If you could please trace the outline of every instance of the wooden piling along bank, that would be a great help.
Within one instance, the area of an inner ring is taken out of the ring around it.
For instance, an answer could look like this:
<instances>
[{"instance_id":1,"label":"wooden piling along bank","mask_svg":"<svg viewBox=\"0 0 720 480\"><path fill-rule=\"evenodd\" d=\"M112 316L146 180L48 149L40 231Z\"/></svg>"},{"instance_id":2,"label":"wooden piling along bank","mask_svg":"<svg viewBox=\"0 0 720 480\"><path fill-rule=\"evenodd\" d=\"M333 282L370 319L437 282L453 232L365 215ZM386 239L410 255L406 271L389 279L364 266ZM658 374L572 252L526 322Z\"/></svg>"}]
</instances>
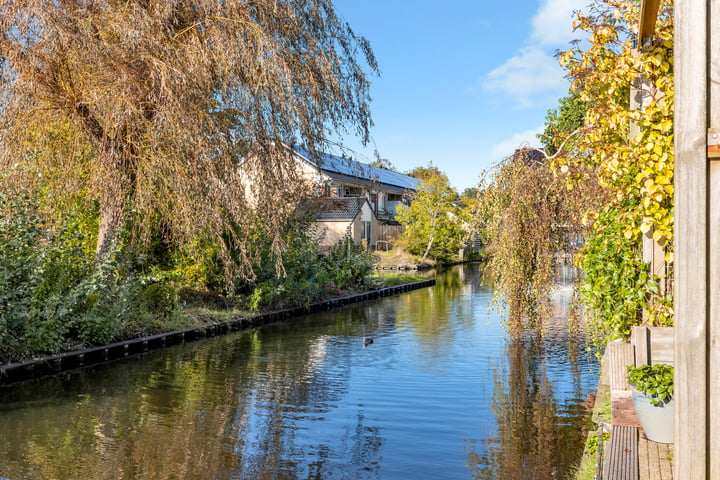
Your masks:
<instances>
[{"instance_id":1,"label":"wooden piling along bank","mask_svg":"<svg viewBox=\"0 0 720 480\"><path fill-rule=\"evenodd\" d=\"M173 331L125 341L8 364L0 365L0 387L16 382L60 373L66 371L91 365L95 365L143 354L150 351L168 346L252 328L316 312L325 311L368 300L389 296L435 285L435 278L423 281L380 289L333 299L304 306L278 311L269 312L249 317L243 317L220 323L201 326L177 331Z\"/></svg>"}]
</instances>

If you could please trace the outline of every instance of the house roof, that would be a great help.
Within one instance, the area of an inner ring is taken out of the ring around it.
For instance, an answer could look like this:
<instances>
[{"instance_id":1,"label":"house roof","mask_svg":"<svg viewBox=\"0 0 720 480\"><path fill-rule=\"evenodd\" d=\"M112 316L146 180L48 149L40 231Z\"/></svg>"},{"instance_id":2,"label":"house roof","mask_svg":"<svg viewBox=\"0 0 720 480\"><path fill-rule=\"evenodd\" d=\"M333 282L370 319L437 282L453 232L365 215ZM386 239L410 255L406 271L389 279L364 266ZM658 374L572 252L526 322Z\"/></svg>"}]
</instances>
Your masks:
<instances>
[{"instance_id":1,"label":"house roof","mask_svg":"<svg viewBox=\"0 0 720 480\"><path fill-rule=\"evenodd\" d=\"M355 219L362 210L363 204L367 202L366 197L344 197L338 198L320 197L316 197L310 200L311 204L310 207L313 210L318 221L351 221Z\"/></svg>"},{"instance_id":2,"label":"house roof","mask_svg":"<svg viewBox=\"0 0 720 480\"><path fill-rule=\"evenodd\" d=\"M293 151L306 161L318 167L322 172L335 179L364 184L379 183L387 188L399 191L404 190L417 190L420 184L420 180L410 176L372 166L350 159L326 153L320 153L316 156L311 155L309 151L300 146L292 146Z\"/></svg>"}]
</instances>

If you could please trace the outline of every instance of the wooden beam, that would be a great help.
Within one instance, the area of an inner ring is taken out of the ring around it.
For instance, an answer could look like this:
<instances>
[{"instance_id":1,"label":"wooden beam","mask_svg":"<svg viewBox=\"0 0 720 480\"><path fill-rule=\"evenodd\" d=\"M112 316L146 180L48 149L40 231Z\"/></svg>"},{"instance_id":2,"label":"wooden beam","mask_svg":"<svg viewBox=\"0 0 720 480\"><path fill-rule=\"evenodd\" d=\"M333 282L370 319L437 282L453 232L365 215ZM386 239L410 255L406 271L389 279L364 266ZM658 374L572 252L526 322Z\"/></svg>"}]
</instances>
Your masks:
<instances>
[{"instance_id":1,"label":"wooden beam","mask_svg":"<svg viewBox=\"0 0 720 480\"><path fill-rule=\"evenodd\" d=\"M679 0L675 6L675 118L675 300L675 433L674 478L686 480L705 480L709 478L708 457L709 416L707 399L709 392L708 352L709 288L709 259L708 210L709 202L707 146L708 110L708 0Z\"/></svg>"},{"instance_id":2,"label":"wooden beam","mask_svg":"<svg viewBox=\"0 0 720 480\"><path fill-rule=\"evenodd\" d=\"M709 327L708 406L709 413L708 438L708 478L720 478L720 413L714 401L720 394L720 326L720 158L714 157L709 162L709 197L708 208L709 244L708 248L709 260L709 314L708 323ZM707 78L708 88L707 115L710 129L720 129L720 49L720 31L716 26L720 18L720 0L710 0L707 25L712 25L708 32L707 61Z\"/></svg>"},{"instance_id":3,"label":"wooden beam","mask_svg":"<svg viewBox=\"0 0 720 480\"><path fill-rule=\"evenodd\" d=\"M652 37L654 33L657 16L659 10L660 0L642 0L641 4L641 8L639 28L639 43L638 48L641 48L644 44L644 40Z\"/></svg>"}]
</instances>

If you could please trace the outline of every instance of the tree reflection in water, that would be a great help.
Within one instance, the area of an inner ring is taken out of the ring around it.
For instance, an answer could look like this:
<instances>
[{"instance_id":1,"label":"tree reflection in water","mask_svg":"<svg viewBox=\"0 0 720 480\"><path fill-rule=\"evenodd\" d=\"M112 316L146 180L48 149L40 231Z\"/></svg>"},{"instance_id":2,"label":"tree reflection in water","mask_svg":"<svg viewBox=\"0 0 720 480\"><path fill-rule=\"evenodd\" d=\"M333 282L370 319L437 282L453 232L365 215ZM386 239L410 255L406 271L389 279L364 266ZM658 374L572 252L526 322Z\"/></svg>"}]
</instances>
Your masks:
<instances>
[{"instance_id":1,"label":"tree reflection in water","mask_svg":"<svg viewBox=\"0 0 720 480\"><path fill-rule=\"evenodd\" d=\"M592 423L583 404L577 400L583 398L582 369L579 360L580 343L577 337L565 335L567 330L558 325L544 337L528 331L521 335L508 337L507 363L494 373L494 394L492 404L497 424L497 435L487 440L483 453L478 452L477 444L473 443L467 450L468 465L472 470L474 479L556 480L564 478L579 461L578 452L582 451L586 433ZM558 354L567 356L565 362L569 366L573 392L571 399L559 406L555 399L557 387L548 377L547 367Z\"/></svg>"},{"instance_id":2,"label":"tree reflection in water","mask_svg":"<svg viewBox=\"0 0 720 480\"><path fill-rule=\"evenodd\" d=\"M264 334L260 331L183 346L182 352L156 353L145 360L89 370L22 386L0 394L0 477L15 479L247 479L343 478L343 471L371 471L378 468L383 439L377 427L367 426L363 415L358 413L353 430L343 427L331 441L304 442L303 433L293 428L305 419L320 420L345 389L341 374L321 375L318 368L328 363L344 364L327 357L327 336L311 336L289 341L282 333ZM351 316L338 321L331 329L339 335L360 333ZM14 411L12 415L2 415L5 409Z\"/></svg>"}]
</instances>

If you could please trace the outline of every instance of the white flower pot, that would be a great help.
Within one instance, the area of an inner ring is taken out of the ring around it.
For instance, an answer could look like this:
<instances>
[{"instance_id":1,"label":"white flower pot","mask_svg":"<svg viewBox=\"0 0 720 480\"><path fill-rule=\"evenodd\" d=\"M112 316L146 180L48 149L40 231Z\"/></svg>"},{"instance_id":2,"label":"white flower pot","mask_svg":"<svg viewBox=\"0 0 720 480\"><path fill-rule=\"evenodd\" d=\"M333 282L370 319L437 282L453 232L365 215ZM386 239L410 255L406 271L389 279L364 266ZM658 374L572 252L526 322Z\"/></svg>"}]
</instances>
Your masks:
<instances>
[{"instance_id":1,"label":"white flower pot","mask_svg":"<svg viewBox=\"0 0 720 480\"><path fill-rule=\"evenodd\" d=\"M649 440L660 443L673 443L674 439L673 429L674 419L674 403L672 398L665 404L661 403L654 405L650 403L650 396L645 395L633 389L632 397L633 405L640 424L645 434Z\"/></svg>"}]
</instances>

